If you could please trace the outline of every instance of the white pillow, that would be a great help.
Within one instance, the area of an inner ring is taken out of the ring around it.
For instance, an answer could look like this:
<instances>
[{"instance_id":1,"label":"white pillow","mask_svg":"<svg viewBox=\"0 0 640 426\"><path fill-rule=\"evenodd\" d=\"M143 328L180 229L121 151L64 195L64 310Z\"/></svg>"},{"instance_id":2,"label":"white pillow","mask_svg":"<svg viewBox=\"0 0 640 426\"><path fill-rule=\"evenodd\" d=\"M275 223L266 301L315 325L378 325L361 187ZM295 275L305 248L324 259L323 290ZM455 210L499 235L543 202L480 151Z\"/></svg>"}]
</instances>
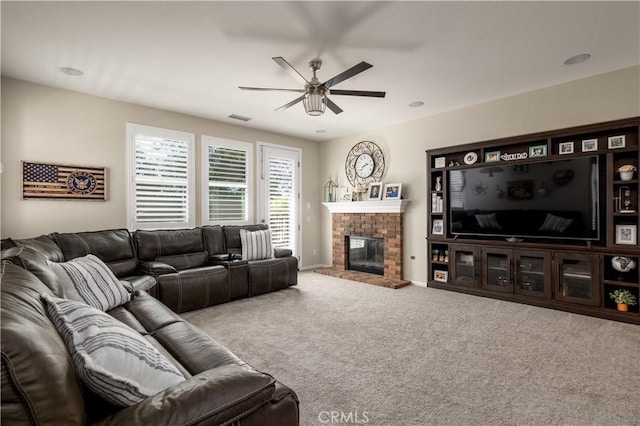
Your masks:
<instances>
[{"instance_id":1,"label":"white pillow","mask_svg":"<svg viewBox=\"0 0 640 426\"><path fill-rule=\"evenodd\" d=\"M84 257L76 258L62 263L47 261L48 265L55 273L59 280L65 298L85 303L98 309L106 311L130 301L130 295L106 264L94 255L90 254Z\"/></svg>"},{"instance_id":2,"label":"white pillow","mask_svg":"<svg viewBox=\"0 0 640 426\"><path fill-rule=\"evenodd\" d=\"M477 214L476 213L475 218L481 228L486 229L502 229L500 225L497 221L496 214L494 213L485 215Z\"/></svg>"},{"instance_id":3,"label":"white pillow","mask_svg":"<svg viewBox=\"0 0 640 426\"><path fill-rule=\"evenodd\" d=\"M271 230L248 231L244 229L240 229L240 235L242 250L242 260L255 260L268 259L273 257L273 251L271 234Z\"/></svg>"},{"instance_id":4,"label":"white pillow","mask_svg":"<svg viewBox=\"0 0 640 426\"><path fill-rule=\"evenodd\" d=\"M553 215L548 212L544 222L539 229L539 231L564 232L570 225L573 221L573 219L564 218Z\"/></svg>"},{"instance_id":5,"label":"white pillow","mask_svg":"<svg viewBox=\"0 0 640 426\"><path fill-rule=\"evenodd\" d=\"M185 378L175 366L137 332L109 315L81 302L64 299L54 298L46 294L40 296L45 302L47 313L63 340L70 354L79 377L85 385L98 395L110 402L119 406L131 406L169 387L182 382Z\"/></svg>"}]
</instances>

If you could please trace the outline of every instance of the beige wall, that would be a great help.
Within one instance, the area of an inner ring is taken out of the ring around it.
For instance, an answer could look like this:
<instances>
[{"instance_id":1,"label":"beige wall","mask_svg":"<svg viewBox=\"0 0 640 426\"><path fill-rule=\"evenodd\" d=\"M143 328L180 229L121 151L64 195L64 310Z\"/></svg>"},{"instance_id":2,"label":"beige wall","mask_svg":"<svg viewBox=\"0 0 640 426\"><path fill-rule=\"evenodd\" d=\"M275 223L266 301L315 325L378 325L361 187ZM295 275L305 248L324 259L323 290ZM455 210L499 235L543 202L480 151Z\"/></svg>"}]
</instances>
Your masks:
<instances>
[{"instance_id":1,"label":"beige wall","mask_svg":"<svg viewBox=\"0 0 640 426\"><path fill-rule=\"evenodd\" d=\"M321 180L319 173L319 143L195 117L58 89L2 77L1 97L2 103L2 128L1 159L4 169L1 175L1 237L25 238L55 231L70 232L126 227L125 160L125 123L129 122L195 133L197 144L201 134L255 143L259 141L302 148L302 259L303 265L313 265L319 263ZM21 160L93 166L106 166L108 170L108 202L20 200ZM200 203L197 207L197 224L200 224ZM200 165L198 148L196 154L198 171Z\"/></svg>"},{"instance_id":2,"label":"beige wall","mask_svg":"<svg viewBox=\"0 0 640 426\"><path fill-rule=\"evenodd\" d=\"M640 66L622 70L460 109L400 124L371 130L360 134L334 140L323 144L321 149L322 161L320 176L326 180L329 175L338 176L339 185L348 185L343 166L347 154L353 145L362 140L375 141L384 151L387 168L382 180L386 182L403 182L403 197L411 201L405 217L404 260L405 278L418 283L426 283L426 195L425 150L440 147L524 134L636 116L640 116ZM331 264L331 218L327 210L322 210L322 262Z\"/></svg>"}]
</instances>

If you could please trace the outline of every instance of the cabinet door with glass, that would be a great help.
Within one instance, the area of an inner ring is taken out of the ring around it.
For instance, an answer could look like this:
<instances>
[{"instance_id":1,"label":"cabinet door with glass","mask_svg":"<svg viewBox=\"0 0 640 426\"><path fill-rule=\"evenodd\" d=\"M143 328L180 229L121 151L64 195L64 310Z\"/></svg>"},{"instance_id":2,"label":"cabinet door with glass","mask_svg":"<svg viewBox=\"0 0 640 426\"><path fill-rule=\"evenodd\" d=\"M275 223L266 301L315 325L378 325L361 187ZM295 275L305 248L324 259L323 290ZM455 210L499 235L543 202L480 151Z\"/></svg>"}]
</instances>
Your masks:
<instances>
[{"instance_id":1,"label":"cabinet door with glass","mask_svg":"<svg viewBox=\"0 0 640 426\"><path fill-rule=\"evenodd\" d=\"M450 256L451 280L450 279L451 284L467 287L478 287L477 265L478 257L478 249L474 247L458 245L451 245L449 252Z\"/></svg>"},{"instance_id":2,"label":"cabinet door with glass","mask_svg":"<svg viewBox=\"0 0 640 426\"><path fill-rule=\"evenodd\" d=\"M555 294L556 300L587 305L598 306L600 301L598 285L599 279L599 257L595 255L587 255L564 253L556 253Z\"/></svg>"},{"instance_id":3,"label":"cabinet door with glass","mask_svg":"<svg viewBox=\"0 0 640 426\"><path fill-rule=\"evenodd\" d=\"M552 295L551 272L552 266L550 253L539 251L514 251L515 264L514 277L514 292L518 294L540 298L550 299Z\"/></svg>"},{"instance_id":4,"label":"cabinet door with glass","mask_svg":"<svg viewBox=\"0 0 640 426\"><path fill-rule=\"evenodd\" d=\"M503 249L486 248L482 250L482 279L481 284L484 289L495 291L509 293L513 293L514 289L512 270L512 260L513 254L512 250Z\"/></svg>"}]
</instances>

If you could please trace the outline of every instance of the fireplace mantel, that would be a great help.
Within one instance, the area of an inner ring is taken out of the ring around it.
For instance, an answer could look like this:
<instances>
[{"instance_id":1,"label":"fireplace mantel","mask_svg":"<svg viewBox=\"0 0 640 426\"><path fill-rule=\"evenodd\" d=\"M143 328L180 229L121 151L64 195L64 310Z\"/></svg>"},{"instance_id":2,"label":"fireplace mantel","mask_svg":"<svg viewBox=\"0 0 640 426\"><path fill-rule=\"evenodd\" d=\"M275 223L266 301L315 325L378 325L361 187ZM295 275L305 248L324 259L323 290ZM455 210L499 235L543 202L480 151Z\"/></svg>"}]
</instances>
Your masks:
<instances>
[{"instance_id":1,"label":"fireplace mantel","mask_svg":"<svg viewBox=\"0 0 640 426\"><path fill-rule=\"evenodd\" d=\"M404 213L410 200L406 200L383 200L365 201L343 202L326 202L322 203L332 214L335 213Z\"/></svg>"}]
</instances>

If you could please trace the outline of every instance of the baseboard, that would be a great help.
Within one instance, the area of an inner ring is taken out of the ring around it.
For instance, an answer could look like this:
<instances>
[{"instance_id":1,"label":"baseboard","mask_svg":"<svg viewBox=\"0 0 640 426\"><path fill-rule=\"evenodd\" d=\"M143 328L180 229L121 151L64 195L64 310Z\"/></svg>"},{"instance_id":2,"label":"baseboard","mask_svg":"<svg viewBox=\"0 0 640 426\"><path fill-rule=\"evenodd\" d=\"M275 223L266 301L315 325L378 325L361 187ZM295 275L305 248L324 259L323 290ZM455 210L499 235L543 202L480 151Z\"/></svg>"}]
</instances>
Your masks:
<instances>
[{"instance_id":1,"label":"baseboard","mask_svg":"<svg viewBox=\"0 0 640 426\"><path fill-rule=\"evenodd\" d=\"M423 282L411 280L411 282L412 284L417 286L426 288L427 286L426 282Z\"/></svg>"},{"instance_id":2,"label":"baseboard","mask_svg":"<svg viewBox=\"0 0 640 426\"><path fill-rule=\"evenodd\" d=\"M304 266L300 268L300 271L307 271L312 270L318 268L330 267L332 265L322 264L316 264L318 265L314 265Z\"/></svg>"}]
</instances>

